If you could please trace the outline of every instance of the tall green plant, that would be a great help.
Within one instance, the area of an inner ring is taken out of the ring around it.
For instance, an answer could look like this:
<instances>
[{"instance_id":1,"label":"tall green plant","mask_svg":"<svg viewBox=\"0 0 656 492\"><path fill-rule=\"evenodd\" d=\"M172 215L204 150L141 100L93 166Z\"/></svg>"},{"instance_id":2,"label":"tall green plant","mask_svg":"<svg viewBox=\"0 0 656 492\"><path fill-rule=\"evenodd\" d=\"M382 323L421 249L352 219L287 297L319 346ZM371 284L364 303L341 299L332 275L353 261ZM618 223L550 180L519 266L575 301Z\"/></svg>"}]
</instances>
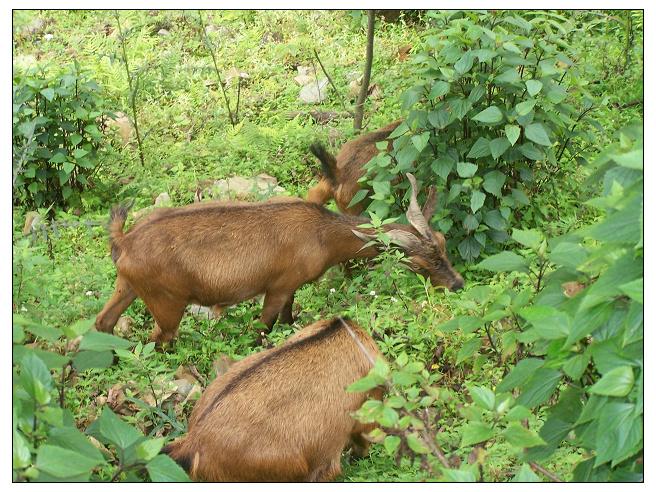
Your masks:
<instances>
[{"instance_id":1,"label":"tall green plant","mask_svg":"<svg viewBox=\"0 0 656 492\"><path fill-rule=\"evenodd\" d=\"M442 191L435 221L440 230L449 235L451 248L457 250L464 260L470 261L507 240L510 228L531 213L530 195L551 184L556 176L562 177L571 167L564 164L577 153L571 149L582 139L591 137L586 130L593 101L587 97L577 72L573 50L567 43L567 33L572 27L567 19L548 12L526 13L496 11L492 12L434 12L427 14L434 24L414 58L416 85L402 96L402 107L409 112L407 119L390 136L395 139L392 152L382 152L367 165L368 177L364 178L375 192L369 209L383 216L400 211L399 199L390 193L390 185L400 173L412 171L425 183L436 183ZM397 187L403 194L407 185L402 182Z\"/></svg>"},{"instance_id":2,"label":"tall green plant","mask_svg":"<svg viewBox=\"0 0 656 492\"><path fill-rule=\"evenodd\" d=\"M13 146L14 202L34 207L69 204L89 183L88 179L98 168L98 155L103 145L99 122L104 110L104 102L99 85L75 62L67 69L55 75L49 75L42 69L32 69L26 72L16 71L13 80Z\"/></svg>"}]
</instances>

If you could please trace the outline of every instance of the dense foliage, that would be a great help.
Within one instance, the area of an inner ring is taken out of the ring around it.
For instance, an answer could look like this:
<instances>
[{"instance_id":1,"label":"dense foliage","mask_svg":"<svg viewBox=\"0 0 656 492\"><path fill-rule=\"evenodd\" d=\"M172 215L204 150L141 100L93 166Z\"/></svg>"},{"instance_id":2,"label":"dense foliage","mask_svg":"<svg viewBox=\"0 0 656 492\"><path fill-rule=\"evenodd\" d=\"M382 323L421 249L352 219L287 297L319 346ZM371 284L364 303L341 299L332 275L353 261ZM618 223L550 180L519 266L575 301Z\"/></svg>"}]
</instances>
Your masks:
<instances>
[{"instance_id":1,"label":"dense foliage","mask_svg":"<svg viewBox=\"0 0 656 492\"><path fill-rule=\"evenodd\" d=\"M436 183L441 191L439 213L434 220L441 230L449 236L452 251L466 261L474 260L484 251L494 251L507 241L510 228L520 223L533 225L548 217L538 206L531 206L531 196L551 189L555 179L567 179L574 169L568 162L575 156L577 165L585 163L579 149L594 138L589 130L591 122L601 129L589 115L594 106L574 59L578 58L568 41L574 30L573 22L561 15L549 12L520 13L497 11L491 13L469 12L429 13L432 27L424 33L422 44L411 61L416 65L415 85L402 96L403 109L410 110L406 120L390 137L396 137L393 151L382 153L367 166L373 177L368 181L373 190L374 204L368 208L385 217L391 210L399 212L390 184L397 175L412 170L426 183ZM354 201L365 197L364 191Z\"/></svg>"},{"instance_id":2,"label":"dense foliage","mask_svg":"<svg viewBox=\"0 0 656 492\"><path fill-rule=\"evenodd\" d=\"M385 357L353 390L386 385L384 402L367 402L355 416L378 424L369 458L355 461L345 452L343 481L548 481L641 480L643 476L643 316L642 11L485 11L389 11L377 17L371 92L365 106L366 132L403 117L390 153L383 152L369 163L371 226L380 233L382 254L372 263L353 264L347 272L337 268L297 291L293 326L278 324L267 338L274 346L311 321L347 315L371 332ZM207 11L201 21L197 11L120 11L116 17L101 11L14 11L13 256L13 480L18 481L186 481L188 476L160 450L165 443L183 434L195 400L228 361L255 353L261 305L256 299L230 308L218 319L190 312L183 318L175 345L159 351L147 339L154 320L139 300L124 313L113 335L95 332L92 320L112 293L116 272L107 247L106 221L110 204L130 198L136 202L128 227L165 191L174 206L213 198L208 191L216 179L265 173L275 177L288 195L304 196L319 166L307 148L314 139L327 139L334 151L353 136L348 93L363 70L366 14L335 11ZM453 265L465 278L465 288L457 293L435 290L426 279L405 269L405 258L379 230L384 223L403 221L408 182L394 178L411 170L424 185L438 184L439 202L433 225L445 232ZM332 78L323 103L310 105L298 101L300 68L323 70ZM102 117L122 113L139 122L141 146L132 132L123 145L101 127Z\"/></svg>"},{"instance_id":3,"label":"dense foliage","mask_svg":"<svg viewBox=\"0 0 656 492\"><path fill-rule=\"evenodd\" d=\"M44 70L30 69L25 72L18 70L14 73L13 98L13 173L16 192L15 201L31 207L56 206L79 202L79 197L73 195L84 189L98 165L97 153L103 144L101 126L104 104L98 84L75 61L69 68L50 76Z\"/></svg>"}]
</instances>

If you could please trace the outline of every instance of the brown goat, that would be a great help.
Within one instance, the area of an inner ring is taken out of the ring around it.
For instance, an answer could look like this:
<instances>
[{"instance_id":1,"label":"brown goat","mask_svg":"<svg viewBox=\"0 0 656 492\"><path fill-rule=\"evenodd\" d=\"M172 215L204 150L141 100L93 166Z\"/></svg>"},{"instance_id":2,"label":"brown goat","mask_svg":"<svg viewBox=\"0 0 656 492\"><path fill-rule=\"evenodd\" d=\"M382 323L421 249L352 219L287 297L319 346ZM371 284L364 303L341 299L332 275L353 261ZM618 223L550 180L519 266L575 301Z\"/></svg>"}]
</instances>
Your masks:
<instances>
[{"instance_id":1,"label":"brown goat","mask_svg":"<svg viewBox=\"0 0 656 492\"><path fill-rule=\"evenodd\" d=\"M261 320L270 330L280 314L282 323L291 323L294 293L302 285L318 278L331 266L356 258L371 258L379 254L375 246L363 247L372 237L367 235L370 229L358 229L367 219L336 214L319 205L298 199L249 204L230 202L199 203L177 208L158 209L140 221L127 233L122 232L128 211L124 206L112 209L110 228L111 252L118 271L115 292L95 320L98 331L111 332L119 317L137 297L141 297L157 322L150 339L160 343L174 339L186 305L193 303L218 308L233 305L261 294L265 295ZM432 214L432 205L425 207L425 219L416 202L416 185L412 176L413 194L407 216L411 225L392 224L385 226L387 234L408 253L411 268L429 277L434 285L456 290L462 287L463 279L452 267L447 257L444 236L430 229L426 221Z\"/></svg>"},{"instance_id":2,"label":"brown goat","mask_svg":"<svg viewBox=\"0 0 656 492\"><path fill-rule=\"evenodd\" d=\"M323 175L318 184L313 187L308 191L307 200L315 203L324 204L334 197L337 206L342 213L353 215L360 215L366 207L368 201L364 200L349 208L348 206L355 195L361 187L358 181L365 173L364 165L379 153L376 143L387 139L403 120L398 120L378 130L361 136L344 144L336 157L326 151L321 144L315 143L310 148L311 152L320 160ZM392 142L388 141L388 150L392 150Z\"/></svg>"},{"instance_id":3,"label":"brown goat","mask_svg":"<svg viewBox=\"0 0 656 492\"><path fill-rule=\"evenodd\" d=\"M194 480L215 481L330 481L341 473L340 456L350 441L355 455L366 456L369 442L362 436L374 428L376 424L361 424L351 416L368 398L382 399L382 388L376 388L365 393L349 393L345 388L368 373L375 358L381 356L375 342L367 332L349 320L337 319L317 322L302 329L291 337L281 346L254 354L233 364L226 373L213 381L207 388L195 406L189 419L188 434L165 447L164 451L184 467Z\"/></svg>"}]
</instances>

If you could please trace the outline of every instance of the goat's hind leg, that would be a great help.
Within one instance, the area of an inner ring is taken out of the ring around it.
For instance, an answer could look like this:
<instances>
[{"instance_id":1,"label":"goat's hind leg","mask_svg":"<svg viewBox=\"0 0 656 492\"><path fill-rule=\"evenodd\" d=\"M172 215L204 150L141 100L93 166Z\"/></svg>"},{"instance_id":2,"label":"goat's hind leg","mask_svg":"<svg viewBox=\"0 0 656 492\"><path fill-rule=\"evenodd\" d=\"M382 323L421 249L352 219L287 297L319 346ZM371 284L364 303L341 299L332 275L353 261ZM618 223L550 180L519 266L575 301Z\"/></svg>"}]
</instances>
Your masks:
<instances>
[{"instance_id":1,"label":"goat's hind leg","mask_svg":"<svg viewBox=\"0 0 656 492\"><path fill-rule=\"evenodd\" d=\"M110 299L105 305L102 310L97 316L95 322L96 329L102 332L111 333L114 327L121 315L137 297L137 295L132 288L126 279L119 274L116 281L114 293Z\"/></svg>"},{"instance_id":2,"label":"goat's hind leg","mask_svg":"<svg viewBox=\"0 0 656 492\"><path fill-rule=\"evenodd\" d=\"M183 302L162 296L154 298L150 297L144 300L148 308L155 320L155 326L150 336L150 340L155 342L160 345L168 342L174 339L177 335L180 322L187 304Z\"/></svg>"}]
</instances>

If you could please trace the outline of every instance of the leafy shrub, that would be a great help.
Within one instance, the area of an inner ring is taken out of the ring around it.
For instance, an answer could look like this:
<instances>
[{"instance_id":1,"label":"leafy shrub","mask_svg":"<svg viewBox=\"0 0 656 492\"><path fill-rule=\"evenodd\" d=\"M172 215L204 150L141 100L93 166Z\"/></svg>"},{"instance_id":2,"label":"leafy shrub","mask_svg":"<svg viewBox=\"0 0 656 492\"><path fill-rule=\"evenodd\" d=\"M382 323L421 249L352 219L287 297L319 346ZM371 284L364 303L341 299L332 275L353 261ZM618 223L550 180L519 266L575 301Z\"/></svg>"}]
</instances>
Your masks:
<instances>
[{"instance_id":1,"label":"leafy shrub","mask_svg":"<svg viewBox=\"0 0 656 492\"><path fill-rule=\"evenodd\" d=\"M403 354L396 359L394 368L379 366L351 389L360 390L385 383L396 391L382 403L367 402L358 413L362 421L379 423L384 429L373 432L372 439L382 442L389 453L403 452L420 457L425 467L444 480L471 481L481 478L486 450L490 442L505 441L525 464L516 472L517 481L538 480L535 469L551 478L560 479L537 463L551 457L565 440L570 448L582 450L583 460L574 456L575 469L566 471L574 481L642 481L644 375L643 370L643 156L641 128L629 128L619 133L619 141L600 155L587 185L601 184L602 194L586 203L606 214L601 220L560 237L548 239L538 230L513 230L512 239L521 246L520 254L507 251L488 257L477 266L481 269L509 273L502 285L471 287L458 303L465 313L439 326L441 333L459 330L465 339L457 357L456 365L468 364L479 352L486 352L508 373L493 387L467 385L472 403L458 412L465 422L460 428L457 443L438 434L436 418L448 407L449 390L435 385L436 378ZM471 451L474 462L454 466L448 454Z\"/></svg>"},{"instance_id":2,"label":"leafy shrub","mask_svg":"<svg viewBox=\"0 0 656 492\"><path fill-rule=\"evenodd\" d=\"M548 12L526 13L496 11L491 13L469 12L428 13L436 26L426 32L425 43L413 58L418 83L402 96L403 109L410 110L407 119L391 135L394 140L392 152L381 153L367 164L369 185L374 191L369 209L384 217L400 210L390 189L397 174L413 171L425 183L437 183L442 192L435 220L441 231L448 234L451 249L456 249L464 260L470 261L508 239L508 232L521 216L525 224L533 215L528 197L546 186L556 186L554 179L566 173L565 157L584 162L575 144L592 137L587 130L593 105L578 75L572 50L566 41L567 31L573 28L565 18ZM404 192L407 185L402 181L397 187Z\"/></svg>"},{"instance_id":3,"label":"leafy shrub","mask_svg":"<svg viewBox=\"0 0 656 492\"><path fill-rule=\"evenodd\" d=\"M13 81L13 166L15 193L15 202L31 207L60 206L70 203L89 183L89 177L96 171L98 151L102 148L102 136L99 120L103 113L104 102L100 94L100 88L75 62L70 68L51 77L42 69L15 73Z\"/></svg>"},{"instance_id":4,"label":"leafy shrub","mask_svg":"<svg viewBox=\"0 0 656 492\"><path fill-rule=\"evenodd\" d=\"M62 330L42 325L15 314L13 323L14 363L13 408L13 480L18 481L82 481L97 480L114 481L122 478L131 481L143 481L146 471L151 481L189 481L186 473L168 456L159 454L166 438L149 438L115 414L106 406L98 418L82 433L76 426L73 414L64 405L64 386L73 369L79 373L96 368L105 368L112 364L114 351L121 356L137 360L146 359L155 346L151 343L145 347L138 346L133 353L126 350L133 343L114 336L89 330L93 320L79 322ZM28 335L54 344L63 336L70 340L81 337L78 348L63 355L52 351L24 346ZM57 383L51 372L52 368L60 370L61 375Z\"/></svg>"}]
</instances>

